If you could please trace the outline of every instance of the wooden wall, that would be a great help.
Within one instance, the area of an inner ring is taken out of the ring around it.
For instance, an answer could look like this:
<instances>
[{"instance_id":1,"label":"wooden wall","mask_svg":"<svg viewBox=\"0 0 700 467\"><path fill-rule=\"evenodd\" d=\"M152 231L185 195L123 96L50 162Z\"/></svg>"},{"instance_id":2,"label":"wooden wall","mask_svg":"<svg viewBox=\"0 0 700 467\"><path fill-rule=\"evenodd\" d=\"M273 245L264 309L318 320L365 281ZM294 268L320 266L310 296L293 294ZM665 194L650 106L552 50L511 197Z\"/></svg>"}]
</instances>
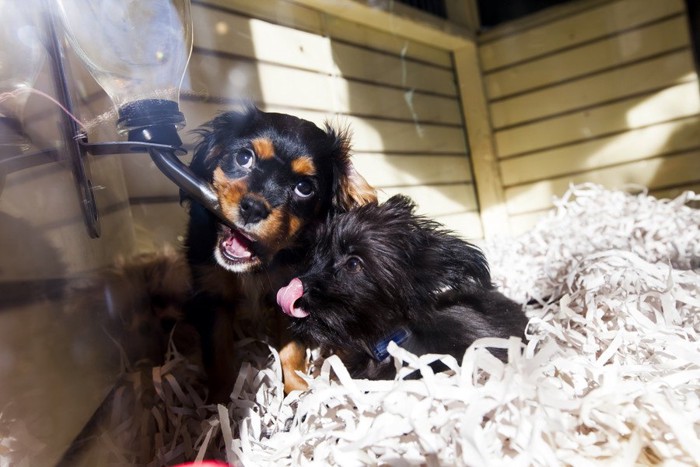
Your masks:
<instances>
[{"instance_id":1,"label":"wooden wall","mask_svg":"<svg viewBox=\"0 0 700 467\"><path fill-rule=\"evenodd\" d=\"M659 196L672 196L685 189L700 190L700 98L697 75L693 61L683 0L640 0L590 1L546 12L538 17L501 27L483 36L480 41L479 54L507 210L512 232L517 233L527 229L541 213L552 205L552 197L562 195L570 183L595 182L613 188L620 188L627 184L643 185Z\"/></svg>"},{"instance_id":2,"label":"wooden wall","mask_svg":"<svg viewBox=\"0 0 700 467\"><path fill-rule=\"evenodd\" d=\"M321 124L326 118L354 129L355 163L363 175L381 190L383 199L399 191L415 198L423 212L469 238L521 232L530 227L572 183L595 182L614 189L639 184L659 196L673 196L686 189L700 190L700 147L697 136L700 125L700 93L689 41L687 19L682 0L580 0L499 27L475 39L465 31L411 14L390 2L299 0L289 1L193 0L195 47L181 101L190 130L214 116L216 112L235 107L235 99L250 98L264 109L291 113ZM177 189L157 171L146 157L122 158L140 248L177 240L183 231L186 213L177 203Z\"/></svg>"},{"instance_id":3,"label":"wooden wall","mask_svg":"<svg viewBox=\"0 0 700 467\"><path fill-rule=\"evenodd\" d=\"M479 238L483 236L472 177L464 124L450 51L434 47L373 29L299 5L283 2L253 2L230 0L194 0L192 7L195 45L181 103L190 130L210 119L219 111L235 107L237 99L250 98L265 110L289 113L321 124L326 120L351 127L353 132L354 164L370 183L379 189L382 199L399 192L411 196L419 205L419 210L469 238ZM123 160L137 232L143 246L176 240L185 219L184 210L178 205L177 189L154 169L148 159L131 157ZM193 144L192 135L184 134L187 144Z\"/></svg>"}]
</instances>

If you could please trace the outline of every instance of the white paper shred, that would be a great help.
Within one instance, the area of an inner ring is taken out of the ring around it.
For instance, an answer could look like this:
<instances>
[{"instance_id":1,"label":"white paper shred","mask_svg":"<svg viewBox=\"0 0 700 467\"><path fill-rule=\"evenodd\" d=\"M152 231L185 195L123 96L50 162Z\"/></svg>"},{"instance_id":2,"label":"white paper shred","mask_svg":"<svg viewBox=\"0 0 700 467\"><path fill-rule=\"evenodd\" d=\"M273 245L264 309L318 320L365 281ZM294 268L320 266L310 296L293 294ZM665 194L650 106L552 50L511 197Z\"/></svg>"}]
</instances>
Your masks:
<instances>
[{"instance_id":1,"label":"white paper shred","mask_svg":"<svg viewBox=\"0 0 700 467\"><path fill-rule=\"evenodd\" d=\"M523 303L530 320L526 344L517 339L483 339L474 343L460 361L448 356L416 356L392 344L388 351L402 368L396 381L353 380L335 355L322 361L314 351L309 390L284 396L277 351L253 338L238 342L244 360L228 406L205 406L201 371L174 351L167 364L152 371L151 391L155 402L142 420L125 425L150 427L153 450L152 466L187 460L217 458L240 466L362 466L366 465L423 466L637 465L644 464L700 466L700 212L686 205L699 197L689 192L674 200L659 200L645 194L633 195L592 185L573 186L542 221L524 236L490 242L486 248L495 282L505 294ZM507 348L509 360L506 364L492 356L485 347ZM451 370L434 374L428 364L438 358ZM400 379L414 370L422 371L421 380Z\"/></svg>"},{"instance_id":2,"label":"white paper shred","mask_svg":"<svg viewBox=\"0 0 700 467\"><path fill-rule=\"evenodd\" d=\"M610 191L594 185L574 186L532 231L517 238L492 241L486 248L495 281L506 294L527 304L529 343L514 339L481 339L469 348L461 362L449 356L429 355L418 357L391 343L389 353L402 368L396 381L353 380L337 356L321 361L314 353L315 377L307 376L309 391L283 395L277 351L252 339L241 342L241 349L249 346L228 407L202 407L201 400L179 418L186 428L158 433L160 446L171 445L170 436L190 430L191 452L245 466L352 466L375 465L419 466L470 465L633 465L637 464L700 465L700 212L685 205L696 196L688 192L674 201ZM157 396L168 390L167 404L190 407L187 385L179 384L161 369L154 381ZM175 408L162 403L156 428L168 423ZM509 360L506 364L491 355L486 347L507 348ZM441 359L451 370L435 374L428 363ZM400 379L416 369L424 375L419 381Z\"/></svg>"}]
</instances>

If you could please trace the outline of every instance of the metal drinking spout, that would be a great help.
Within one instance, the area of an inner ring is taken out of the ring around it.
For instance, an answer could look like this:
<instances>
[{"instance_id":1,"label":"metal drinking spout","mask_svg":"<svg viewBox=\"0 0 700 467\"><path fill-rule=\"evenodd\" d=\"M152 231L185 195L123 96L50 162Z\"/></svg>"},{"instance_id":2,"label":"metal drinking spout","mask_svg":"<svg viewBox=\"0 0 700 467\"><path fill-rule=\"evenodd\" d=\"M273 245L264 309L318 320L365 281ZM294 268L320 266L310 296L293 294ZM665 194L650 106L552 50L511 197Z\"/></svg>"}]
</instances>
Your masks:
<instances>
[{"instance_id":1,"label":"metal drinking spout","mask_svg":"<svg viewBox=\"0 0 700 467\"><path fill-rule=\"evenodd\" d=\"M165 175L181 189L189 195L197 202L214 214L224 223L230 225L230 221L225 216L222 211L218 198L212 186L207 182L199 178L185 165L181 162L172 150L157 148L149 148L148 152L153 161L160 171Z\"/></svg>"},{"instance_id":2,"label":"metal drinking spout","mask_svg":"<svg viewBox=\"0 0 700 467\"><path fill-rule=\"evenodd\" d=\"M224 216L217 196L212 186L206 181L199 178L184 164L177 158L177 152L182 152L182 142L177 132L185 123L184 115L179 111L178 104L174 101L159 99L145 99L131 102L124 105L119 109L119 117L117 125L121 132L127 132L129 142L144 143L147 147L148 152L158 169L195 201L199 203L219 218L224 223L230 226L230 221Z\"/></svg>"}]
</instances>

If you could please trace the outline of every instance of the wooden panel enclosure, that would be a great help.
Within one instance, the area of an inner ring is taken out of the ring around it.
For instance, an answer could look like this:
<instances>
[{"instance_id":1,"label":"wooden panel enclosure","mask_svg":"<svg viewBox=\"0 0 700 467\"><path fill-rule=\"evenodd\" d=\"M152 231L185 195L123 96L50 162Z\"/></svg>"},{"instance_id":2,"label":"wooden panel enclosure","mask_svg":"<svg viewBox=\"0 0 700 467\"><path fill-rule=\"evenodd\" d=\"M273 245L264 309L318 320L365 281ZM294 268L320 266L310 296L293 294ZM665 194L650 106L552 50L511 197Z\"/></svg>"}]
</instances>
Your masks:
<instances>
[{"instance_id":1,"label":"wooden panel enclosure","mask_svg":"<svg viewBox=\"0 0 700 467\"><path fill-rule=\"evenodd\" d=\"M658 197L671 197L686 189L700 190L700 90L690 37L700 37L698 25L690 33L684 0L575 0L480 34L474 0L445 0L451 21L438 19L391 0L192 0L195 45L180 101L188 123L181 135L190 152L196 141L191 131L223 110L237 108L240 99L250 99L265 110L290 113L320 124L350 125L354 134L354 164L385 199L396 193L408 194L418 203L420 212L441 222L465 238L475 240L527 231L573 183L594 182L615 189L631 184L647 187ZM32 465L52 465L102 401L120 370L120 353L104 332L130 305L101 287L87 288L118 260L182 241L187 213L179 203L179 191L144 154L86 156L103 233L99 239L89 239L62 131L62 113L52 101L33 93L29 98L23 122L28 139L27 151L50 148L56 150L19 170L0 174L0 343L0 381L0 392L13 401L3 405L0 421L12 420L12 412L29 414L31 441L24 447L40 447ZM115 109L70 50L66 50L77 114L92 143L118 140ZM50 96L57 95L47 63L34 88ZM0 163L20 154L6 147Z\"/></svg>"},{"instance_id":2,"label":"wooden panel enclosure","mask_svg":"<svg viewBox=\"0 0 700 467\"><path fill-rule=\"evenodd\" d=\"M220 0L193 1L192 9L195 44L183 90L181 106L191 129L209 120L219 111L235 108L241 99L250 99L264 110L289 113L322 125L327 120L338 126L349 126L353 134L353 162L368 181L380 190L381 200L399 192L411 196L418 204L421 212L438 220L468 238L482 238L483 234L473 182L460 100L450 51L405 39L302 6L283 2L240 2ZM176 187L155 172L147 158L122 159L141 245L176 241L185 218ZM195 142L191 133L183 133L185 142L191 148ZM163 225L177 226L168 236Z\"/></svg>"},{"instance_id":3,"label":"wooden panel enclosure","mask_svg":"<svg viewBox=\"0 0 700 467\"><path fill-rule=\"evenodd\" d=\"M391 1L268 0L253 3L240 0L195 0L192 7L195 43L181 102L190 130L213 117L217 111L234 108L240 98L250 99L266 110L290 113L321 124L326 120L353 128L354 162L368 181L380 189L383 199L398 192L414 197L422 213L437 219L467 238L513 234L527 230L572 183L595 182L615 189L637 184L660 196L672 196L683 190L700 188L700 92L689 39L687 15L682 0L582 0L546 10L479 35L462 26L426 15ZM139 245L145 249L164 242L178 242L186 214L178 204L177 189L156 170L147 158L122 159ZM183 134L190 149L194 142L191 134Z\"/></svg>"},{"instance_id":4,"label":"wooden panel enclosure","mask_svg":"<svg viewBox=\"0 0 700 467\"><path fill-rule=\"evenodd\" d=\"M621 188L627 184L639 184L662 196L671 196L685 189L698 189L700 178L700 102L697 73L694 66L683 0L622 0L607 2L581 2L579 10L569 14L566 8L549 20L519 29L515 26L501 28L482 37L480 56L511 231L518 232L527 229L542 211L551 207L553 196L562 194L571 183L594 182L613 188Z\"/></svg>"}]
</instances>

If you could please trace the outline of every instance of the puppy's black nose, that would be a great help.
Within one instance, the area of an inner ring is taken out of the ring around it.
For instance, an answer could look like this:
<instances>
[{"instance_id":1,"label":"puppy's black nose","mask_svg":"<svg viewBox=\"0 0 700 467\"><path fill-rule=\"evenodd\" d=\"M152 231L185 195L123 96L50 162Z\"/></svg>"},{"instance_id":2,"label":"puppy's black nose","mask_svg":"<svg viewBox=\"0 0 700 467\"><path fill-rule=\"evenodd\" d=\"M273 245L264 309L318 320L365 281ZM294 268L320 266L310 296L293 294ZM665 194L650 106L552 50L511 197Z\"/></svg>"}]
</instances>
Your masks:
<instances>
[{"instance_id":1,"label":"puppy's black nose","mask_svg":"<svg viewBox=\"0 0 700 467\"><path fill-rule=\"evenodd\" d=\"M246 224L254 224L266 218L270 212L263 200L249 196L245 196L240 203L240 213L243 219Z\"/></svg>"}]
</instances>

